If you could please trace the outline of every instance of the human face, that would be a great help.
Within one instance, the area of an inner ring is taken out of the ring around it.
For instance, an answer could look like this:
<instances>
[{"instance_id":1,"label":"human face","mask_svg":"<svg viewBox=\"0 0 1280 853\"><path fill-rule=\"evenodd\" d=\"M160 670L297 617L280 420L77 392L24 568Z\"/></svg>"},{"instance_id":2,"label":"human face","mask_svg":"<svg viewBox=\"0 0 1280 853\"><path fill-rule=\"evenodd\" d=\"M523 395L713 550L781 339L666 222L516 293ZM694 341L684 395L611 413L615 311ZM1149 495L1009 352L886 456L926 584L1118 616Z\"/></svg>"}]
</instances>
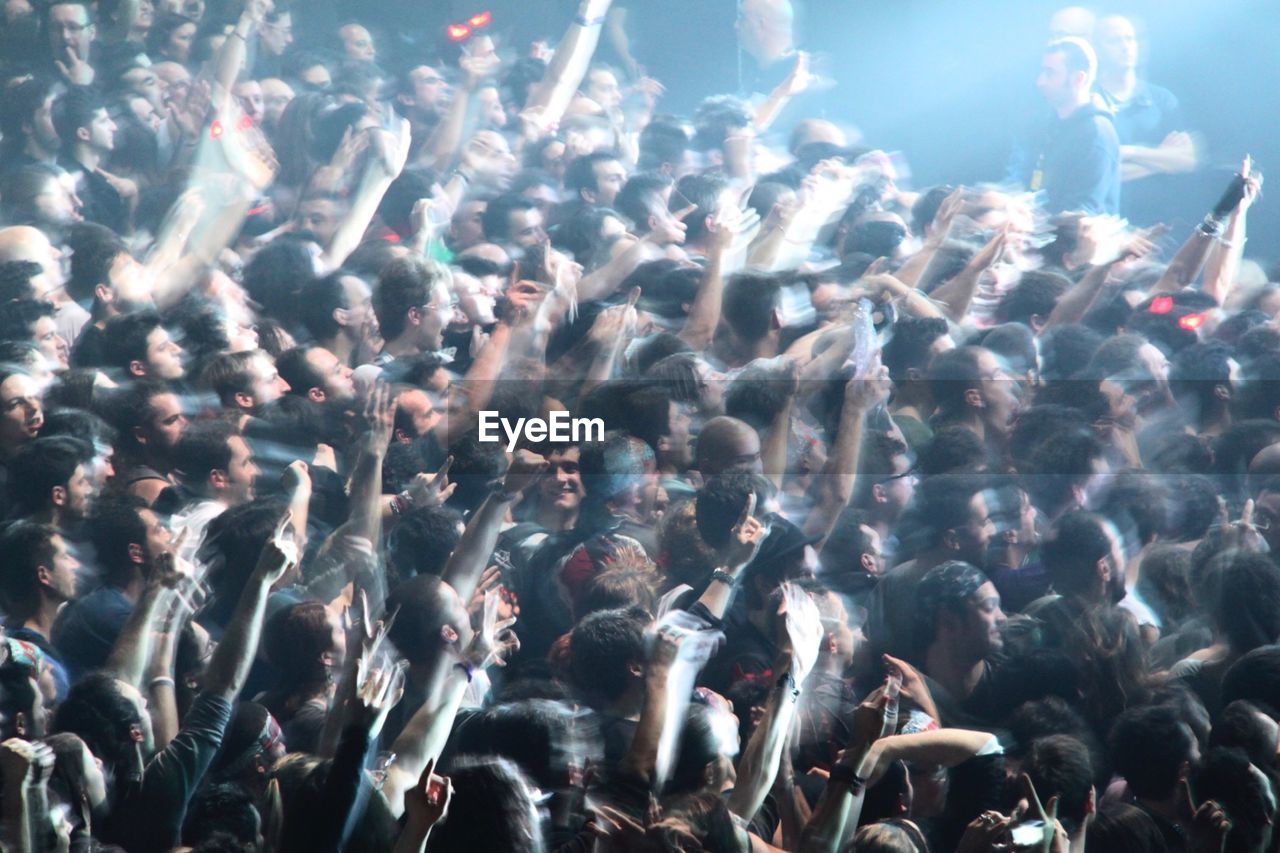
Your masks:
<instances>
[{"instance_id":1,"label":"human face","mask_svg":"<svg viewBox=\"0 0 1280 853\"><path fill-rule=\"evenodd\" d=\"M190 72L180 63L173 61L161 61L152 66L152 70L155 74L159 83L163 99L166 105L182 101L189 95L191 79Z\"/></svg>"},{"instance_id":2,"label":"human face","mask_svg":"<svg viewBox=\"0 0 1280 853\"><path fill-rule=\"evenodd\" d=\"M184 23L172 31L163 53L169 58L181 63L185 63L189 60L192 44L196 30L195 24L189 23Z\"/></svg>"},{"instance_id":3,"label":"human face","mask_svg":"<svg viewBox=\"0 0 1280 853\"><path fill-rule=\"evenodd\" d=\"M912 472L912 462L906 454L899 454L893 458L892 474L881 482L880 495L883 509L888 518L896 520L902 516L913 497L918 477Z\"/></svg>"},{"instance_id":4,"label":"human face","mask_svg":"<svg viewBox=\"0 0 1280 853\"><path fill-rule=\"evenodd\" d=\"M259 83L263 94L264 124L273 127L277 125L284 111L295 95L294 90L285 82L276 78L269 78Z\"/></svg>"},{"instance_id":5,"label":"human face","mask_svg":"<svg viewBox=\"0 0 1280 853\"><path fill-rule=\"evenodd\" d=\"M171 532L156 513L149 509L139 508L138 515L146 530L146 538L143 544L145 561L147 565L153 565L162 557L173 552L173 545Z\"/></svg>"},{"instance_id":6,"label":"human face","mask_svg":"<svg viewBox=\"0 0 1280 853\"><path fill-rule=\"evenodd\" d=\"M966 604L966 616L963 634L965 644L976 659L981 659L1001 650L1003 646L1001 630L1006 621L1006 617L1001 608L1000 596L994 585L988 581L978 588Z\"/></svg>"},{"instance_id":7,"label":"human face","mask_svg":"<svg viewBox=\"0 0 1280 853\"><path fill-rule=\"evenodd\" d=\"M250 80L238 84L233 88L233 92L244 114L256 124L260 124L263 118L265 109L263 91L261 85L256 81Z\"/></svg>"},{"instance_id":8,"label":"human face","mask_svg":"<svg viewBox=\"0 0 1280 853\"><path fill-rule=\"evenodd\" d=\"M370 286L357 276L345 276L341 278L347 315L346 325L342 328L347 337L354 342L364 341L377 331L376 316L372 307Z\"/></svg>"},{"instance_id":9,"label":"human face","mask_svg":"<svg viewBox=\"0 0 1280 853\"><path fill-rule=\"evenodd\" d=\"M584 494L584 490L579 467L580 451L576 446L562 450L552 451L548 456L548 470L539 485L542 500L562 511L572 511L578 509Z\"/></svg>"},{"instance_id":10,"label":"human face","mask_svg":"<svg viewBox=\"0 0 1280 853\"><path fill-rule=\"evenodd\" d=\"M323 390L327 399L346 401L354 399L355 392L351 368L344 364L329 350L319 347L314 347L307 351L306 360L317 373L324 378Z\"/></svg>"},{"instance_id":11,"label":"human face","mask_svg":"<svg viewBox=\"0 0 1280 853\"><path fill-rule=\"evenodd\" d=\"M612 113L620 108L622 101L622 94L617 77L610 71L606 69L594 69L589 74L586 95L598 104L608 113Z\"/></svg>"},{"instance_id":12,"label":"human face","mask_svg":"<svg viewBox=\"0 0 1280 853\"><path fill-rule=\"evenodd\" d=\"M63 370L69 368L69 347L66 341L58 332L55 321L50 316L42 316L36 320L32 328L32 340L50 362L56 369Z\"/></svg>"},{"instance_id":13,"label":"human face","mask_svg":"<svg viewBox=\"0 0 1280 853\"><path fill-rule=\"evenodd\" d=\"M291 14L286 13L279 16L275 21L261 23L259 30L262 44L268 53L277 56L282 55L293 42L293 30Z\"/></svg>"},{"instance_id":14,"label":"human face","mask_svg":"<svg viewBox=\"0 0 1280 853\"><path fill-rule=\"evenodd\" d=\"M1125 578L1126 560L1124 554L1123 539L1116 528L1109 522L1104 522L1104 527L1109 544L1109 553L1105 559L1108 573L1106 590L1110 603L1117 604L1126 596Z\"/></svg>"},{"instance_id":15,"label":"human face","mask_svg":"<svg viewBox=\"0 0 1280 853\"><path fill-rule=\"evenodd\" d=\"M41 190L33 199L34 211L39 221L54 226L66 226L82 220L79 200L65 183L59 177L49 176L45 181Z\"/></svg>"},{"instance_id":16,"label":"human face","mask_svg":"<svg viewBox=\"0 0 1280 853\"><path fill-rule=\"evenodd\" d=\"M82 463L76 467L71 477L66 484L64 501L60 509L64 519L81 519L87 516L93 500L94 487L90 468Z\"/></svg>"},{"instance_id":17,"label":"human face","mask_svg":"<svg viewBox=\"0 0 1280 853\"><path fill-rule=\"evenodd\" d=\"M602 206L611 207L626 181L626 170L618 160L606 160L593 165L596 180L595 203Z\"/></svg>"},{"instance_id":18,"label":"human face","mask_svg":"<svg viewBox=\"0 0 1280 853\"><path fill-rule=\"evenodd\" d=\"M298 229L312 232L321 244L328 244L342 221L343 211L336 201L326 198L316 198L299 203L295 222Z\"/></svg>"},{"instance_id":19,"label":"human face","mask_svg":"<svg viewBox=\"0 0 1280 853\"><path fill-rule=\"evenodd\" d=\"M357 24L350 24L340 28L340 36L342 40L346 57L354 61L373 62L376 57L376 51L372 37L365 27Z\"/></svg>"},{"instance_id":20,"label":"human face","mask_svg":"<svg viewBox=\"0 0 1280 853\"><path fill-rule=\"evenodd\" d=\"M1036 84L1042 96L1053 109L1062 109L1074 101L1077 84L1073 79L1074 75L1067 69L1065 57L1062 51L1051 51L1043 54L1041 68Z\"/></svg>"},{"instance_id":21,"label":"human face","mask_svg":"<svg viewBox=\"0 0 1280 853\"><path fill-rule=\"evenodd\" d=\"M432 114L441 109L447 99L449 92L449 86L441 74L432 66L422 65L410 71L410 81L412 85L412 106L423 113Z\"/></svg>"},{"instance_id":22,"label":"human face","mask_svg":"<svg viewBox=\"0 0 1280 853\"><path fill-rule=\"evenodd\" d=\"M149 68L133 68L123 74L121 78L123 84L134 94L144 99L156 110L162 109L164 105L164 95L158 76Z\"/></svg>"},{"instance_id":23,"label":"human face","mask_svg":"<svg viewBox=\"0 0 1280 853\"><path fill-rule=\"evenodd\" d=\"M469 200L460 205L451 220L450 239L453 248L457 253L484 242L485 237L481 220L487 206L486 202L482 200Z\"/></svg>"},{"instance_id":24,"label":"human face","mask_svg":"<svg viewBox=\"0 0 1280 853\"><path fill-rule=\"evenodd\" d=\"M879 533L873 528L866 525L860 525L860 531L867 540L868 544L868 550L863 556L863 567L869 574L878 575L883 574L886 568L882 543Z\"/></svg>"},{"instance_id":25,"label":"human face","mask_svg":"<svg viewBox=\"0 0 1280 853\"><path fill-rule=\"evenodd\" d=\"M481 126L492 128L505 128L508 122L507 116L497 89L491 86L487 86L477 91L476 98L479 107L478 116Z\"/></svg>"},{"instance_id":26,"label":"human face","mask_svg":"<svg viewBox=\"0 0 1280 853\"><path fill-rule=\"evenodd\" d=\"M128 104L131 111L137 120L153 133L158 133L164 119L152 103L145 97L140 95L129 99Z\"/></svg>"},{"instance_id":27,"label":"human face","mask_svg":"<svg viewBox=\"0 0 1280 853\"><path fill-rule=\"evenodd\" d=\"M33 112L32 119L33 136L36 143L42 148L52 151L57 149L59 144L59 138L52 122L52 106L56 96L51 95Z\"/></svg>"},{"instance_id":28,"label":"human face","mask_svg":"<svg viewBox=\"0 0 1280 853\"><path fill-rule=\"evenodd\" d=\"M687 470L693 460L693 441L690 430L691 423L681 404L671 401L669 405L669 431L666 437L667 449L664 455L664 462L673 465L680 471Z\"/></svg>"},{"instance_id":29,"label":"human face","mask_svg":"<svg viewBox=\"0 0 1280 853\"><path fill-rule=\"evenodd\" d=\"M13 449L35 438L43 424L41 396L33 380L24 374L14 374L0 383L0 448Z\"/></svg>"},{"instance_id":30,"label":"human face","mask_svg":"<svg viewBox=\"0 0 1280 853\"><path fill-rule=\"evenodd\" d=\"M255 407L260 407L274 402L291 390L289 385L280 375L274 363L269 356L263 354L255 357L251 360L249 369L251 377L250 381L253 403Z\"/></svg>"},{"instance_id":31,"label":"human face","mask_svg":"<svg viewBox=\"0 0 1280 853\"><path fill-rule=\"evenodd\" d=\"M74 51L80 59L88 61L90 57L90 47L96 35L95 26L91 23L85 7L78 5L58 4L51 7L48 14L48 27L51 49L56 58L62 60L69 51Z\"/></svg>"},{"instance_id":32,"label":"human face","mask_svg":"<svg viewBox=\"0 0 1280 853\"><path fill-rule=\"evenodd\" d=\"M145 425L138 428L136 435L138 442L162 454L172 451L182 437L182 433L187 427L187 418L182 412L182 403L177 394L158 394L150 399L150 414Z\"/></svg>"},{"instance_id":33,"label":"human face","mask_svg":"<svg viewBox=\"0 0 1280 853\"><path fill-rule=\"evenodd\" d=\"M255 495L255 480L260 471L256 465L250 448L241 436L233 436L227 441L231 452L231 457L226 474L226 486L224 494L228 506L238 506L253 500Z\"/></svg>"},{"instance_id":34,"label":"human face","mask_svg":"<svg viewBox=\"0 0 1280 853\"><path fill-rule=\"evenodd\" d=\"M70 600L76 596L77 573L81 563L69 552L65 541L61 535L54 534L49 541L53 552L50 565L46 567L47 575L43 585L62 600Z\"/></svg>"},{"instance_id":35,"label":"human face","mask_svg":"<svg viewBox=\"0 0 1280 853\"><path fill-rule=\"evenodd\" d=\"M441 415L435 408L429 395L420 389L410 389L401 393L398 398L398 411L406 413L409 417L411 423L412 435L402 435L402 440L411 440L419 438L425 435L437 425L441 419Z\"/></svg>"},{"instance_id":36,"label":"human face","mask_svg":"<svg viewBox=\"0 0 1280 853\"><path fill-rule=\"evenodd\" d=\"M437 282L433 288L430 300L427 304L414 310L419 317L418 336L418 346L425 350L438 350L442 345L442 334L452 318L453 308L453 298L447 286L442 282Z\"/></svg>"},{"instance_id":37,"label":"human face","mask_svg":"<svg viewBox=\"0 0 1280 853\"><path fill-rule=\"evenodd\" d=\"M147 356L146 375L166 380L175 380L183 377L184 371L182 360L183 349L171 339L167 330L162 327L157 327L147 337Z\"/></svg>"},{"instance_id":38,"label":"human face","mask_svg":"<svg viewBox=\"0 0 1280 853\"><path fill-rule=\"evenodd\" d=\"M114 137L117 127L105 109L99 109L95 114L88 128L86 128L88 137L87 142L92 149L98 152L103 153L112 151L114 147Z\"/></svg>"},{"instance_id":39,"label":"human face","mask_svg":"<svg viewBox=\"0 0 1280 853\"><path fill-rule=\"evenodd\" d=\"M984 494L980 492L974 495L970 502L970 519L963 527L955 529L957 544L957 558L980 567L984 564L990 542L997 530L991 517Z\"/></svg>"},{"instance_id":40,"label":"human face","mask_svg":"<svg viewBox=\"0 0 1280 853\"><path fill-rule=\"evenodd\" d=\"M1017 414L1018 406L1016 391L1017 383L1004 369L997 357L989 351L985 351L979 355L978 361L981 378L984 404L983 418L985 426L991 429L998 435L1007 435Z\"/></svg>"},{"instance_id":41,"label":"human face","mask_svg":"<svg viewBox=\"0 0 1280 853\"><path fill-rule=\"evenodd\" d=\"M526 210L513 210L508 217L510 241L513 245L523 249L527 249L546 242L547 236L543 226L542 213L536 208Z\"/></svg>"},{"instance_id":42,"label":"human face","mask_svg":"<svg viewBox=\"0 0 1280 853\"><path fill-rule=\"evenodd\" d=\"M1094 34L1093 43L1097 50L1099 65L1109 70L1127 71L1137 67L1139 53L1136 32L1132 23L1125 18L1118 16L1109 16L1099 21Z\"/></svg>"}]
</instances>

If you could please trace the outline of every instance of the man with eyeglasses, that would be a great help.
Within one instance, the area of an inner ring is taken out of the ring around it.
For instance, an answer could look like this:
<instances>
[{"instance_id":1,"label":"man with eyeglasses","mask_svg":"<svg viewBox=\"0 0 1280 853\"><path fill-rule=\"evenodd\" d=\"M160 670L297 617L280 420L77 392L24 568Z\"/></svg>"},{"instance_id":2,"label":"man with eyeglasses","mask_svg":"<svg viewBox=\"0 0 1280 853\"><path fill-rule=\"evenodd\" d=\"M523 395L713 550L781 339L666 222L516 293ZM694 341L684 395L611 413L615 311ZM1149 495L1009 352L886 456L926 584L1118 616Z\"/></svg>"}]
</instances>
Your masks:
<instances>
[{"instance_id":1,"label":"man with eyeglasses","mask_svg":"<svg viewBox=\"0 0 1280 853\"><path fill-rule=\"evenodd\" d=\"M866 524L877 534L885 562L892 566L898 548L898 540L894 531L912 499L918 479L914 466L914 461L904 442L883 433L873 433L865 440L859 459L859 472L851 505L864 514Z\"/></svg>"},{"instance_id":2,"label":"man with eyeglasses","mask_svg":"<svg viewBox=\"0 0 1280 853\"><path fill-rule=\"evenodd\" d=\"M49 6L46 21L52 67L71 85L91 85L94 81L94 70L91 64L91 54L97 33L89 5L81 0L59 0Z\"/></svg>"},{"instance_id":3,"label":"man with eyeglasses","mask_svg":"<svg viewBox=\"0 0 1280 853\"><path fill-rule=\"evenodd\" d=\"M986 348L969 346L945 352L935 357L929 368L928 379L931 393L937 410L929 425L936 431L947 426L959 426L971 431L993 451L1002 451L1018 411L1017 383L1004 369L998 356Z\"/></svg>"}]
</instances>

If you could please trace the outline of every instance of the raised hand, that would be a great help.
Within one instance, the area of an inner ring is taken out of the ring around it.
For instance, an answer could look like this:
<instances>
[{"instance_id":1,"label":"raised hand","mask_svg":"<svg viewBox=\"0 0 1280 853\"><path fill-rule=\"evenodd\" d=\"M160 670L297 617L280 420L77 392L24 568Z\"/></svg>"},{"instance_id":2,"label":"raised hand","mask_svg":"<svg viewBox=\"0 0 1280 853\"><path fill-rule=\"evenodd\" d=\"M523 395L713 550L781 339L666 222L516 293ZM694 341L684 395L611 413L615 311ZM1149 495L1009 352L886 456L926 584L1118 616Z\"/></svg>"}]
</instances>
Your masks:
<instances>
[{"instance_id":1,"label":"raised hand","mask_svg":"<svg viewBox=\"0 0 1280 853\"><path fill-rule=\"evenodd\" d=\"M282 487L286 494L293 495L300 493L310 493L312 488L312 482L306 461L295 460L286 467L282 475Z\"/></svg>"},{"instance_id":2,"label":"raised hand","mask_svg":"<svg viewBox=\"0 0 1280 853\"><path fill-rule=\"evenodd\" d=\"M597 316L588 334L589 340L599 346L613 345L624 346L634 334L638 320L635 308L628 304L620 304L606 309Z\"/></svg>"},{"instance_id":3,"label":"raised hand","mask_svg":"<svg viewBox=\"0 0 1280 853\"><path fill-rule=\"evenodd\" d=\"M271 537L264 546L255 570L266 583L275 584L291 569L298 565L300 557L297 545L292 536L292 511L286 511L277 524Z\"/></svg>"},{"instance_id":4,"label":"raised hand","mask_svg":"<svg viewBox=\"0 0 1280 853\"><path fill-rule=\"evenodd\" d=\"M1184 825L1188 825L1190 830L1188 850L1192 853L1220 853L1225 849L1227 837L1231 830L1232 824L1225 811L1217 801L1210 799L1196 806L1188 781L1184 778L1180 783L1178 806Z\"/></svg>"},{"instance_id":5,"label":"raised hand","mask_svg":"<svg viewBox=\"0 0 1280 853\"><path fill-rule=\"evenodd\" d=\"M427 506L433 507L443 505L453 493L457 486L457 482L451 483L448 479L448 473L454 458L450 456L435 474L421 473L417 474L411 482L408 489L410 502L415 508Z\"/></svg>"},{"instance_id":6,"label":"raised hand","mask_svg":"<svg viewBox=\"0 0 1280 853\"><path fill-rule=\"evenodd\" d=\"M436 759L432 758L428 762L416 785L404 792L405 810L409 824L421 830L432 827L447 815L453 792L453 785L448 777L435 775Z\"/></svg>"},{"instance_id":7,"label":"raised hand","mask_svg":"<svg viewBox=\"0 0 1280 853\"><path fill-rule=\"evenodd\" d=\"M80 53L74 45L69 45L64 49L63 60L55 59L55 64L69 85L88 86L93 84L95 77L94 69Z\"/></svg>"},{"instance_id":8,"label":"raised hand","mask_svg":"<svg viewBox=\"0 0 1280 853\"><path fill-rule=\"evenodd\" d=\"M357 704L362 722L371 736L376 737L380 732L389 713L400 700L404 692L405 675L407 664L388 662L365 669L357 678Z\"/></svg>"},{"instance_id":9,"label":"raised hand","mask_svg":"<svg viewBox=\"0 0 1280 853\"><path fill-rule=\"evenodd\" d=\"M993 810L987 810L969 823L956 849L956 853L983 853L1003 849L1003 843L1013 819Z\"/></svg>"},{"instance_id":10,"label":"raised hand","mask_svg":"<svg viewBox=\"0 0 1280 853\"><path fill-rule=\"evenodd\" d=\"M757 498L753 491L748 497L741 514L731 531L730 538L721 555L723 563L731 573L741 569L748 565L758 552L761 545L768 533L767 526L754 517Z\"/></svg>"},{"instance_id":11,"label":"raised hand","mask_svg":"<svg viewBox=\"0 0 1280 853\"><path fill-rule=\"evenodd\" d=\"M864 413L887 401L892 387L887 368L880 362L880 355L878 351L873 355L865 373L853 376L846 384L845 398L849 405Z\"/></svg>"},{"instance_id":12,"label":"raised hand","mask_svg":"<svg viewBox=\"0 0 1280 853\"><path fill-rule=\"evenodd\" d=\"M504 619L499 618L502 594L496 589L490 589L485 593L482 611L472 644L466 653L471 664L478 669L483 669L492 665L505 666L507 658L521 647L518 638L511 628L517 621L514 616Z\"/></svg>"},{"instance_id":13,"label":"raised hand","mask_svg":"<svg viewBox=\"0 0 1280 853\"><path fill-rule=\"evenodd\" d=\"M504 479L503 490L508 496L523 492L536 483L548 468L548 463L543 457L530 451L522 449L515 452Z\"/></svg>"},{"instance_id":14,"label":"raised hand","mask_svg":"<svg viewBox=\"0 0 1280 853\"><path fill-rule=\"evenodd\" d=\"M370 390L364 407L364 419L369 430L368 437L374 451L385 452L391 441L394 430L394 419L398 401L391 391L390 384L378 380Z\"/></svg>"},{"instance_id":15,"label":"raised hand","mask_svg":"<svg viewBox=\"0 0 1280 853\"><path fill-rule=\"evenodd\" d=\"M784 583L782 589L782 600L778 606L779 649L791 655L792 675L797 685L802 684L816 661L823 633L821 617L816 604L806 591L789 583Z\"/></svg>"},{"instance_id":16,"label":"raised hand","mask_svg":"<svg viewBox=\"0 0 1280 853\"><path fill-rule=\"evenodd\" d=\"M810 70L810 56L807 52L799 51L796 55L796 60L791 70L782 85L785 93L788 97L793 97L806 91L812 86L816 79Z\"/></svg>"}]
</instances>

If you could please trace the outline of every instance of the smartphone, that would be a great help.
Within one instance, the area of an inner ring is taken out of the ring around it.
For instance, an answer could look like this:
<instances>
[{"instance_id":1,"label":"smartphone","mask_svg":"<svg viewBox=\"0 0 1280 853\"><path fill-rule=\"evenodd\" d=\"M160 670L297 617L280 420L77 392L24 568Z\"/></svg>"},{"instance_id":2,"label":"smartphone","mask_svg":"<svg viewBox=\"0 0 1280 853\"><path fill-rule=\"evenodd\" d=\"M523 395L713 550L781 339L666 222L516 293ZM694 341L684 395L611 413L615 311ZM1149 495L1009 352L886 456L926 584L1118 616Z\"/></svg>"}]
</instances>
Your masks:
<instances>
[{"instance_id":1,"label":"smartphone","mask_svg":"<svg viewBox=\"0 0 1280 853\"><path fill-rule=\"evenodd\" d=\"M1036 820L1019 824L1010 830L1011 842L1017 847L1028 847L1042 845L1044 839L1045 825L1044 821Z\"/></svg>"}]
</instances>

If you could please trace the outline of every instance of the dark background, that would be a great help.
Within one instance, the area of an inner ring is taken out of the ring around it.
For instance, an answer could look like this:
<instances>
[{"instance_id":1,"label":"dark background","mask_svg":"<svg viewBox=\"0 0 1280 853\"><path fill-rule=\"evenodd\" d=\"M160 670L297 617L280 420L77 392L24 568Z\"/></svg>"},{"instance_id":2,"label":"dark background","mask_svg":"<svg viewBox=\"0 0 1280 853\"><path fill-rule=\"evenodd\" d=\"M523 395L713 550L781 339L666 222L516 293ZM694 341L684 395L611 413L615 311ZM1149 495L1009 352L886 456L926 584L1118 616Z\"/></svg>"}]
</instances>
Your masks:
<instances>
[{"instance_id":1,"label":"dark background","mask_svg":"<svg viewBox=\"0 0 1280 853\"><path fill-rule=\"evenodd\" d=\"M819 68L837 81L837 87L814 102L827 118L858 127L866 144L903 153L912 167L914 186L1000 179L1013 136L1043 112L1033 85L1050 15L1064 3L1041 0L797 0L799 45L819 56ZM1183 0L1134 0L1096 11L1130 16L1140 33L1144 77L1175 92L1191 130L1201 132L1208 150L1201 173L1166 181L1168 217L1178 241L1209 208L1246 152L1280 182L1280 3L1270 0L1194 3ZM737 0L627 0L634 55L668 88L664 110L689 113L702 96L737 89L739 60L733 28ZM419 26L436 26L490 8L497 28L510 31L513 42L540 35L554 39L562 33L577 4L570 0L394 0L378 7L360 4L359 18L383 18L394 8ZM1277 182L1251 210L1247 256L1270 262L1280 257L1280 190Z\"/></svg>"}]
</instances>

